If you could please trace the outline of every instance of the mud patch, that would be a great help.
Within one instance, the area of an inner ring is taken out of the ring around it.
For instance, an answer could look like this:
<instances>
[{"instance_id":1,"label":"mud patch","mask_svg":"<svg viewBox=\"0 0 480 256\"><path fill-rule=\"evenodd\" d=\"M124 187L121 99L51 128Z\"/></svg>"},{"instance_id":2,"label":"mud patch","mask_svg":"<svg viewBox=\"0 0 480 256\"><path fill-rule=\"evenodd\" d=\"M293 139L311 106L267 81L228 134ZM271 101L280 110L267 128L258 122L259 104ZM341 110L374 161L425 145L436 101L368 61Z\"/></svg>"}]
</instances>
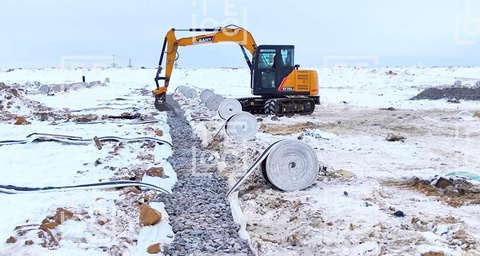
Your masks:
<instances>
[{"instance_id":1,"label":"mud patch","mask_svg":"<svg viewBox=\"0 0 480 256\"><path fill-rule=\"evenodd\" d=\"M313 129L317 127L314 123L310 122L304 122L306 123L292 124L294 125L274 124L261 124L259 128L260 133L261 132L268 133L275 135L288 135L301 132L307 129Z\"/></svg>"},{"instance_id":2,"label":"mud patch","mask_svg":"<svg viewBox=\"0 0 480 256\"><path fill-rule=\"evenodd\" d=\"M478 185L474 185L467 181L462 179L449 179L441 178L432 181L428 180L423 180L417 177L415 177L405 181L389 181L381 182L381 184L388 186L394 186L403 189L413 190L414 191L419 192L427 196L433 197L453 207L460 207L464 205L475 205L480 204L480 193Z\"/></svg>"}]
</instances>

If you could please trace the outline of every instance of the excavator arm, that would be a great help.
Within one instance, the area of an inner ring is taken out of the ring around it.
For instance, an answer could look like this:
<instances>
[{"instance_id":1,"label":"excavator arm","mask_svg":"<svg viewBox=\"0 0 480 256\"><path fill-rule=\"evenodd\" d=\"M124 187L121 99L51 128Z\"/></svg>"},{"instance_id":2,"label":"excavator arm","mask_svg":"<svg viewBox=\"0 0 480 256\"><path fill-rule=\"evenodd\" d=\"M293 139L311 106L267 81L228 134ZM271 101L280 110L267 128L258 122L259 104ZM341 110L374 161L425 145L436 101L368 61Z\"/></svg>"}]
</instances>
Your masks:
<instances>
[{"instance_id":1,"label":"excavator arm","mask_svg":"<svg viewBox=\"0 0 480 256\"><path fill-rule=\"evenodd\" d=\"M205 44L224 42L231 42L236 43L240 46L248 66L252 70L252 64L245 50L248 50L253 56L257 46L253 37L250 32L240 27L231 25L225 27L209 28L173 29L169 30L166 34L155 78L155 82L157 87L154 92L155 100L155 106L158 110L163 111L168 110L165 102L167 89L168 88L174 64L178 57L178 47ZM175 31L206 32L212 32L209 33L177 39L175 35ZM161 77L163 60L166 53L165 70L165 75ZM158 83L163 79L163 85Z\"/></svg>"}]
</instances>

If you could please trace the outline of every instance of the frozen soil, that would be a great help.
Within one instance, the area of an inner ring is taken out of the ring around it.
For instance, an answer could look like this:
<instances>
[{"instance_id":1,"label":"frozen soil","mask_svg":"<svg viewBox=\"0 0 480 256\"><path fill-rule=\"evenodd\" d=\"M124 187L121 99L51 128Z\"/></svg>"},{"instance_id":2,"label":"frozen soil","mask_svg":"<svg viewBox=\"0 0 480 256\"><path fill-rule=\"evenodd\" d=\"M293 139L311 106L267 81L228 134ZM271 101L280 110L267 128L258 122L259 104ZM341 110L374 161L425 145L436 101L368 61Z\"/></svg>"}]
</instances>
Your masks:
<instances>
[{"instance_id":1,"label":"frozen soil","mask_svg":"<svg viewBox=\"0 0 480 256\"><path fill-rule=\"evenodd\" d=\"M303 191L286 193L271 188L258 172L248 179L239 192L239 200L246 219L252 246L259 255L419 255L429 252L441 252L447 255L479 255L480 230L475 224L480 194L477 185L458 179L448 179L452 183L443 188L435 185L447 173L457 171L474 171L480 169L478 158L480 147L476 142L480 135L479 120L458 110L398 110L394 108L380 109L340 105L319 106L313 115L307 117L281 118L260 117L260 133L255 140L242 149L226 140L218 144L220 156L239 148L242 153L221 172L225 175L237 180L264 148L274 141L287 137L304 140L315 149L323 166L327 167L327 171L320 171L316 181L310 188ZM404 139L388 142L387 137L393 134ZM405 217L395 217L395 211L402 211Z\"/></svg>"}]
</instances>

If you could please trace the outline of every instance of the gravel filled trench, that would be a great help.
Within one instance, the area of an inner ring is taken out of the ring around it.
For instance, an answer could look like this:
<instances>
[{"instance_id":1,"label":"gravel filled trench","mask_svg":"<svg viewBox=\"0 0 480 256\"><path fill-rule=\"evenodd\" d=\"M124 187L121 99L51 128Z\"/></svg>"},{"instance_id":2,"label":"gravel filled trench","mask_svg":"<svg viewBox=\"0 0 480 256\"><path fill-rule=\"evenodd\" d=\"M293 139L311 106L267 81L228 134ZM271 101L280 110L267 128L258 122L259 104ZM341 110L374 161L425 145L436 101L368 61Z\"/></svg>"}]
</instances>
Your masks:
<instances>
[{"instance_id":1,"label":"gravel filled trench","mask_svg":"<svg viewBox=\"0 0 480 256\"><path fill-rule=\"evenodd\" d=\"M168 160L178 175L178 181L175 185L172 195L160 195L159 201L164 202L175 237L172 243L165 246L163 253L167 255L239 255L253 255L246 240L241 239L238 234L240 226L233 221L230 206L226 197L227 189L226 179L220 175L214 162L208 162L208 156L200 141L192 132L191 126L185 118L183 111L178 103L168 96L167 101L170 108L168 112L168 122L173 144L173 154Z\"/></svg>"}]
</instances>

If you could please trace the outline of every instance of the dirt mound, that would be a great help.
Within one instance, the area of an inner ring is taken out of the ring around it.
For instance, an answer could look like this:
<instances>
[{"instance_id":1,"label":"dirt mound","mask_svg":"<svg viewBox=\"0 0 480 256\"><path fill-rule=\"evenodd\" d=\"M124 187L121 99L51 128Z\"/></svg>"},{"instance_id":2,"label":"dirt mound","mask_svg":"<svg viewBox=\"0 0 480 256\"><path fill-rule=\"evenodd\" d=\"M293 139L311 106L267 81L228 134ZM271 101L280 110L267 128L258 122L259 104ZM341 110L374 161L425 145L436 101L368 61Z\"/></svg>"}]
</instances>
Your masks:
<instances>
[{"instance_id":1,"label":"dirt mound","mask_svg":"<svg viewBox=\"0 0 480 256\"><path fill-rule=\"evenodd\" d=\"M475 205L480 204L480 186L471 183L463 179L452 179L440 178L434 181L424 180L415 177L411 179L403 182L395 181L386 182L385 185L391 185L406 189L413 190L429 196L435 197L437 200L442 201L453 207L459 207L465 205Z\"/></svg>"},{"instance_id":2,"label":"dirt mound","mask_svg":"<svg viewBox=\"0 0 480 256\"><path fill-rule=\"evenodd\" d=\"M424 99L431 100L447 99L468 100L480 100L480 88L428 88L423 91L417 95L411 98L410 100L426 100Z\"/></svg>"},{"instance_id":3,"label":"dirt mound","mask_svg":"<svg viewBox=\"0 0 480 256\"><path fill-rule=\"evenodd\" d=\"M25 91L23 88L16 86L8 86L1 82L0 83L0 121L16 121L19 116L23 117L27 119L39 119L43 121L51 119L55 120L58 119L62 119L64 115L58 111L54 111L50 108L43 105L40 102L31 100L25 97L24 98Z\"/></svg>"}]
</instances>

